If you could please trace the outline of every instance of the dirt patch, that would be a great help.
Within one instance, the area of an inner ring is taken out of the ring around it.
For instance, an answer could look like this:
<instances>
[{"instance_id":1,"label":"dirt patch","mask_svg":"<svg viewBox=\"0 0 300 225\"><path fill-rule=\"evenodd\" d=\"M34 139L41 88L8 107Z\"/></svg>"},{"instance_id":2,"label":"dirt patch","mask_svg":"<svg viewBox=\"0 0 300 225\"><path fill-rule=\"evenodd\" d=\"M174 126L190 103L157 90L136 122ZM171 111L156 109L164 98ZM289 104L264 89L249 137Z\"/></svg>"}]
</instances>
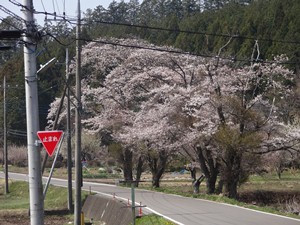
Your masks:
<instances>
[{"instance_id":1,"label":"dirt patch","mask_svg":"<svg viewBox=\"0 0 300 225\"><path fill-rule=\"evenodd\" d=\"M288 201L295 200L300 202L300 191L292 191L288 192L278 191L248 191L246 192L240 192L238 200L240 201L253 204L254 203L260 205L269 205L290 202Z\"/></svg>"},{"instance_id":2,"label":"dirt patch","mask_svg":"<svg viewBox=\"0 0 300 225\"><path fill-rule=\"evenodd\" d=\"M30 218L26 212L20 212L4 211L0 211L0 224L3 225L30 225ZM44 213L46 214L44 219L45 221L45 225L60 225L65 224L71 221L72 221L67 215L60 212L57 214L51 212L50 215L48 213Z\"/></svg>"},{"instance_id":3,"label":"dirt patch","mask_svg":"<svg viewBox=\"0 0 300 225\"><path fill-rule=\"evenodd\" d=\"M298 191L291 191L287 192L279 191L246 191L248 192L243 192L239 194L239 196L238 200L246 203L261 206L269 206L283 212L290 213L297 215L300 215L300 192Z\"/></svg>"}]
</instances>

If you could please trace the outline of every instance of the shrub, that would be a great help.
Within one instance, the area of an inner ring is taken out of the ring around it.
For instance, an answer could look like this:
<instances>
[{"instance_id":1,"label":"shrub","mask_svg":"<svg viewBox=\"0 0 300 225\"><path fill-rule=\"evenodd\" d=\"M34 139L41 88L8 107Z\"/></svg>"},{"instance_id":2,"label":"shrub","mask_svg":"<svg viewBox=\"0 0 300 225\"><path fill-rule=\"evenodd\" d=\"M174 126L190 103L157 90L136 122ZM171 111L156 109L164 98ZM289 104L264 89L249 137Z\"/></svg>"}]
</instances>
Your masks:
<instances>
[{"instance_id":1,"label":"shrub","mask_svg":"<svg viewBox=\"0 0 300 225\"><path fill-rule=\"evenodd\" d=\"M300 204L295 197L294 198L288 201L287 200L286 206L286 210L288 213L292 213L298 215L300 215Z\"/></svg>"},{"instance_id":2,"label":"shrub","mask_svg":"<svg viewBox=\"0 0 300 225\"><path fill-rule=\"evenodd\" d=\"M28 161L27 150L26 146L22 146L10 145L12 146L8 146L8 163L9 163L15 166L21 167L25 167L28 165Z\"/></svg>"}]
</instances>

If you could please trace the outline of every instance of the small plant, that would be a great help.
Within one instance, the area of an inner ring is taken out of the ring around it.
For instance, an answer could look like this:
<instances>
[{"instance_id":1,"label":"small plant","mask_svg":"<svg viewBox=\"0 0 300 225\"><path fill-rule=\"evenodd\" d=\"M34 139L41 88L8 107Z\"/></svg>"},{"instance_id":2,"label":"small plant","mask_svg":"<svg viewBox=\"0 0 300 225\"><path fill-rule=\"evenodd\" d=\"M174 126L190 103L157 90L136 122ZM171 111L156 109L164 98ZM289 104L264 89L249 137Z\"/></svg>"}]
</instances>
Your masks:
<instances>
[{"instance_id":1,"label":"small plant","mask_svg":"<svg viewBox=\"0 0 300 225\"><path fill-rule=\"evenodd\" d=\"M286 210L288 213L297 214L295 215L300 215L300 203L294 196L294 198L288 201L287 201L286 206Z\"/></svg>"},{"instance_id":2,"label":"small plant","mask_svg":"<svg viewBox=\"0 0 300 225\"><path fill-rule=\"evenodd\" d=\"M12 145L8 147L9 154L8 155L8 160L10 164L20 167L26 167L27 165L28 160L27 154L27 150L25 146L20 146Z\"/></svg>"}]
</instances>

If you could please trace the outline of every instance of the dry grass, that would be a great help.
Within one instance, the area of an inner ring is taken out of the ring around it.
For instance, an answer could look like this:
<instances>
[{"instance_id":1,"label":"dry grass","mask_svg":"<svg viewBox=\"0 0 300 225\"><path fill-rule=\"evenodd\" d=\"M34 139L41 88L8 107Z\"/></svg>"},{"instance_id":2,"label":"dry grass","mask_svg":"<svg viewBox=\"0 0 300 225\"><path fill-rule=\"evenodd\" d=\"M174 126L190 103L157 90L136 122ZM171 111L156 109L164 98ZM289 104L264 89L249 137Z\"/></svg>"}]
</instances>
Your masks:
<instances>
[{"instance_id":1,"label":"dry grass","mask_svg":"<svg viewBox=\"0 0 300 225\"><path fill-rule=\"evenodd\" d=\"M10 145L7 150L8 152L8 163L19 167L25 167L29 164L27 164L28 160L27 154L27 150L26 146L22 146ZM0 154L0 161L2 165L3 159L3 154Z\"/></svg>"}]
</instances>

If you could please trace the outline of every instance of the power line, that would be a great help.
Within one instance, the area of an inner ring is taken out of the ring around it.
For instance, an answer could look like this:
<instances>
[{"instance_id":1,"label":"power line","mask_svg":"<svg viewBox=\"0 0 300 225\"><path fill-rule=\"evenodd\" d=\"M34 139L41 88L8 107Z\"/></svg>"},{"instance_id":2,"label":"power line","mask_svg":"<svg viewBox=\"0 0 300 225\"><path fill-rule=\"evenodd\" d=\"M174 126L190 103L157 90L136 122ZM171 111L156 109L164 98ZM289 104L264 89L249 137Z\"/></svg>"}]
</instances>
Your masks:
<instances>
[{"instance_id":1,"label":"power line","mask_svg":"<svg viewBox=\"0 0 300 225\"><path fill-rule=\"evenodd\" d=\"M195 34L209 36L223 37L227 38L253 40L257 41L270 42L274 42L288 44L300 44L300 42L298 41L290 41L282 40L270 39L254 37L240 35L238 34L231 35L229 34L213 33L209 33L198 31L183 30L177 29L172 29L160 27L148 26L144 25L134 24L115 22L111 22L99 20L94 20L84 23L81 24L84 25L90 25L93 23L107 24L110 25L125 26L137 28L156 30L163 31L173 32L178 33ZM72 18L69 16L67 16L68 20L65 15L57 15L55 11L54 13L42 12L35 11L32 13L37 14L39 14L52 15L52 16L61 18L68 21L68 22L72 24L76 24L77 23L70 21L72 20L76 20L76 18ZM23 7L25 7L21 4L19 3L15 5L17 5ZM80 20L85 22L85 19ZM53 4L54 6L54 0L52 0ZM11 1L16 1L14 0L8 0Z\"/></svg>"},{"instance_id":2,"label":"power line","mask_svg":"<svg viewBox=\"0 0 300 225\"><path fill-rule=\"evenodd\" d=\"M105 41L88 39L81 38L80 41L89 42L91 42L103 44L117 46L128 48L132 48L148 50L163 52L166 52L176 54L187 55L206 58L217 58L225 60L229 60L235 62L244 62L251 63L255 62L259 63L272 64L293 65L299 64L298 62L286 61L280 62L272 60L269 61L260 59L258 60L241 59L234 57L226 57L215 55L199 54L190 52L186 52L178 50L171 50L160 48L149 47L133 45L122 44L118 43ZM70 45L78 39L73 39L73 41L69 43L65 44L60 41L50 33L46 34L49 35L54 38L54 40L58 42L60 44L65 47Z\"/></svg>"},{"instance_id":3,"label":"power line","mask_svg":"<svg viewBox=\"0 0 300 225\"><path fill-rule=\"evenodd\" d=\"M281 43L286 44L293 44L300 45L300 41L288 41L284 40L270 39L254 37L245 36L237 34L233 34L233 35L229 34L213 33L209 33L198 31L184 30L176 29L172 29L160 27L148 26L136 24L121 23L115 22L110 22L98 20L93 20L95 21L91 21L83 23L81 24L86 26L91 25L96 23L103 24L111 25L124 26L136 28L146 29L153 30L164 31L176 33L183 33L196 35L211 36L228 38L239 39L252 40L256 41ZM67 21L71 24L76 25L76 23L72 22L73 18L66 19L66 17L57 15L55 16L60 17ZM54 16L54 14L45 12L38 12L41 13L45 13L46 15L50 15ZM85 21L85 18L80 21Z\"/></svg>"},{"instance_id":4,"label":"power line","mask_svg":"<svg viewBox=\"0 0 300 225\"><path fill-rule=\"evenodd\" d=\"M253 37L245 36L237 34L232 35L228 34L210 33L195 31L186 30L174 29L159 27L148 26L136 24L121 23L115 22L108 22L99 20L95 20L90 22L81 24L84 25L90 25L94 23L106 24L111 25L124 26L138 28L153 30L165 31L177 33L195 34L207 36L212 36L229 38L238 39L244 39L267 42L275 42L287 44L300 44L300 42L298 41L287 41L283 40L269 39Z\"/></svg>"},{"instance_id":5,"label":"power line","mask_svg":"<svg viewBox=\"0 0 300 225\"><path fill-rule=\"evenodd\" d=\"M0 10L4 12L14 18L22 22L23 23L27 24L27 23L24 19L20 17L16 14L11 11L2 5L0 5Z\"/></svg>"},{"instance_id":6,"label":"power line","mask_svg":"<svg viewBox=\"0 0 300 225\"><path fill-rule=\"evenodd\" d=\"M21 37L23 33L23 31L17 30L0 30L0 40L6 40L17 39L21 38Z\"/></svg>"},{"instance_id":7,"label":"power line","mask_svg":"<svg viewBox=\"0 0 300 225\"><path fill-rule=\"evenodd\" d=\"M57 0L55 0L55 1L59 15L60 13L61 15L60 10Z\"/></svg>"},{"instance_id":8,"label":"power line","mask_svg":"<svg viewBox=\"0 0 300 225\"><path fill-rule=\"evenodd\" d=\"M253 37L242 36L238 35L218 34L209 33L193 31L175 29L171 29L159 27L155 27L140 25L129 24L123 23L108 22L102 21L92 21L95 23L99 23L113 25L126 26L147 29L158 30L162 31L175 32L191 34L197 34L201 35L214 36L238 39L246 39L258 41L267 41L283 43L290 44L300 44L300 42L294 41L273 40L271 39L260 39ZM213 55L201 54L180 51L178 50L170 50L158 48L147 47L132 45L127 45L123 44L104 41L85 39L80 39L81 41L98 43L111 45L125 47L141 49L172 53L179 54L189 55L207 58L215 58L217 57L221 59L234 61L245 62L253 62L252 60L246 59L239 59L235 57L222 57ZM74 39L70 42L66 44L61 42L60 40L50 33L48 32L45 34L51 37L62 46L68 46L74 43L77 39ZM71 24L75 24L70 19L66 19L65 16L56 15L56 13L40 12L34 11L35 14L42 14L55 16L62 18L67 21ZM258 62L264 63L291 64L298 64L298 62L288 62L290 61L283 62L269 61L259 60ZM26 7L19 3L13 3L19 6ZM85 25L92 24L90 23L85 23ZM11 3L15 0L10 0Z\"/></svg>"},{"instance_id":9,"label":"power line","mask_svg":"<svg viewBox=\"0 0 300 225\"><path fill-rule=\"evenodd\" d=\"M15 25L7 21L7 19L2 17L3 16L0 16L0 20L10 26L16 29L21 32L23 32L25 31L19 28Z\"/></svg>"},{"instance_id":10,"label":"power line","mask_svg":"<svg viewBox=\"0 0 300 225\"><path fill-rule=\"evenodd\" d=\"M201 54L193 53L189 52L185 52L178 50L171 50L160 48L149 47L133 45L122 44L118 43L105 41L88 39L80 38L81 41L98 43L103 44L117 46L128 48L131 48L149 50L177 54L194 56L198 57L209 58L217 58L225 60L229 60L235 62L248 62L246 63L253 62L271 64L275 63L276 64L287 64L291 65L295 64L299 64L300 63L288 61L283 62L271 61L261 60L255 61L247 59L241 59L233 57L225 57L213 55Z\"/></svg>"},{"instance_id":11,"label":"power line","mask_svg":"<svg viewBox=\"0 0 300 225\"><path fill-rule=\"evenodd\" d=\"M43 6L44 11L46 11L43 1L44 0L41 0L42 8Z\"/></svg>"}]
</instances>

